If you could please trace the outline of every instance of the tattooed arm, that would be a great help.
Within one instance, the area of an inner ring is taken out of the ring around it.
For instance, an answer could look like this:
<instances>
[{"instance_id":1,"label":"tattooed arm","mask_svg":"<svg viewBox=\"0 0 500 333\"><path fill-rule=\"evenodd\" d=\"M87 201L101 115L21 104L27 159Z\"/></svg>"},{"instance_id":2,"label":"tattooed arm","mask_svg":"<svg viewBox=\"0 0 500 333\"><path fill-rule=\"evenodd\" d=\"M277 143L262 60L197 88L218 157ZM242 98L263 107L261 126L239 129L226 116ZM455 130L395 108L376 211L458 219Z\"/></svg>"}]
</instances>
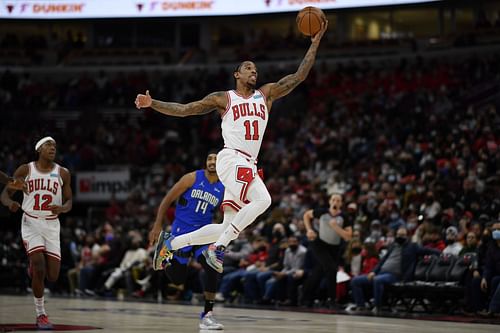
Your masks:
<instances>
[{"instance_id":1,"label":"tattooed arm","mask_svg":"<svg viewBox=\"0 0 500 333\"><path fill-rule=\"evenodd\" d=\"M275 83L271 83L264 85L261 89L266 96L269 103L288 94L302 82L306 79L314 63L316 55L321 39L328 27L328 21L325 21L322 25L321 29L311 40L311 45L308 50L297 71L293 74L287 75Z\"/></svg>"},{"instance_id":2,"label":"tattooed arm","mask_svg":"<svg viewBox=\"0 0 500 333\"><path fill-rule=\"evenodd\" d=\"M184 117L192 115L201 115L209 113L216 109L220 111L224 111L228 102L227 97L225 92L215 92L208 95L201 100L185 104L170 102L165 102L153 99L149 94L149 90L147 90L145 95L141 94L138 94L135 101L135 104L138 109L150 107L159 112L167 115L179 117Z\"/></svg>"}]
</instances>

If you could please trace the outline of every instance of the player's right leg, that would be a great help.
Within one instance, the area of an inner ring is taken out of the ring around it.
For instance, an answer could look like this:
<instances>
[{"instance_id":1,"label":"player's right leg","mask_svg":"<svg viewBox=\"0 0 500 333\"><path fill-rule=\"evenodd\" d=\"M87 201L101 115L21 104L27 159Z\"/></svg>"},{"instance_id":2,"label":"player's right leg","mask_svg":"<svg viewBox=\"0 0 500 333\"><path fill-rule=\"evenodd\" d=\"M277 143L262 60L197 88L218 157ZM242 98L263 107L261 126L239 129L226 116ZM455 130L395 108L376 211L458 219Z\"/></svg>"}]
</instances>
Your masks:
<instances>
[{"instance_id":1,"label":"player's right leg","mask_svg":"<svg viewBox=\"0 0 500 333\"><path fill-rule=\"evenodd\" d=\"M45 279L47 275L47 264L45 254L47 244L44 235L45 228L47 225L47 221L42 220L24 215L22 216L23 222L21 226L21 233L23 241L30 263L31 276L32 282L31 284L33 292L36 314L36 324L38 329L43 330L51 330L54 326L49 322L44 305L44 299Z\"/></svg>"}]
</instances>

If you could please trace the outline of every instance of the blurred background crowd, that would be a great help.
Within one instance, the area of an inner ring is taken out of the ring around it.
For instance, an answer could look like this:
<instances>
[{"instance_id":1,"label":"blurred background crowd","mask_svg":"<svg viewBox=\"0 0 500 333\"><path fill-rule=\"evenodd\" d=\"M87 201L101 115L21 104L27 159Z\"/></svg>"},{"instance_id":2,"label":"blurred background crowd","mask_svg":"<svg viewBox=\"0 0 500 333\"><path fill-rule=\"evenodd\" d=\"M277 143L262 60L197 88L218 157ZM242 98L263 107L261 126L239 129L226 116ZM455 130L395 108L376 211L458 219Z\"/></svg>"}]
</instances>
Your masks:
<instances>
[{"instance_id":1,"label":"blurred background crowd","mask_svg":"<svg viewBox=\"0 0 500 333\"><path fill-rule=\"evenodd\" d=\"M305 210L326 207L332 194L343 195L342 215L354 227L353 239L342 244L339 268L351 277L369 273L394 242L398 228L406 228L411 242L457 256L476 252L479 263L462 282L464 289L463 310L473 312L487 309L490 291L471 282L475 278L481 280L487 260L500 260L487 256L492 226L500 221L500 49L491 36L498 32L498 15L477 15L472 28L442 39L439 48L408 36L386 40L337 42L330 34L309 77L293 94L275 104L259 159L274 204L231 245L225 263L225 273L220 282L218 301L257 304L305 305L302 289L318 261L310 254L303 217ZM151 250L145 242L162 197L183 174L202 167L209 149L221 149L220 118L216 113L201 117L169 118L148 110L135 110L133 103L136 94L149 90L154 99L183 102L198 99L213 91L230 89L233 85L232 68L247 57L257 60L260 83L272 82L294 71L308 43L285 25L283 34L271 38L265 29L242 34L227 32L218 44L231 50L227 58L221 53L215 56L195 43L176 55L157 49L147 54L166 68L94 66L90 59L103 59L106 42L131 50L120 58L124 60L139 54L124 38L96 36L90 49L85 33L68 34L65 41L55 35L0 34L1 55L0 98L2 117L0 128L0 169L12 175L18 165L35 159L34 142L47 133L57 139L58 161L73 174L127 167L130 171L130 185L126 198L97 203L76 202L72 213L62 218L62 271L58 282L49 286L53 293L87 296L121 296L189 301L202 291L202 268L196 261L190 264L189 280L183 290L170 283L165 275L151 270ZM20 216L1 209L3 241L0 248L1 288L27 291L26 257L20 239ZM337 303L353 302L348 281L337 286ZM325 281L317 286L313 300L318 307L325 305ZM141 45L142 37L136 40L144 52L156 41L153 35ZM292 62L280 52L284 47L298 52ZM482 293L484 300L475 302L466 293ZM75 58L90 61L80 67L70 67ZM42 65L60 65L55 76ZM165 218L172 222L176 210L172 207ZM23 53L21 58L9 56L7 50ZM336 59L335 52L344 52L345 58ZM496 262L496 275L500 277L500 262ZM244 39L246 48L235 49ZM209 63L214 56L221 63ZM365 56L372 50L376 57ZM113 60L121 57L111 53Z\"/></svg>"}]
</instances>

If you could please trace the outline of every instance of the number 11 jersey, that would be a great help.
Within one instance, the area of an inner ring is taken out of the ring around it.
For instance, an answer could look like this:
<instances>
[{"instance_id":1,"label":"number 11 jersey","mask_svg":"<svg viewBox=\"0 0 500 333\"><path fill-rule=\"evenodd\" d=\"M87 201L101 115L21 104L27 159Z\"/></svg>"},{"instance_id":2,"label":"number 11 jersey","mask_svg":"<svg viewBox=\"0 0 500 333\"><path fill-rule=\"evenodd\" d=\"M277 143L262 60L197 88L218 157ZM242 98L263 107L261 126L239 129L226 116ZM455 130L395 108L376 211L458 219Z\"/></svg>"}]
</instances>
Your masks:
<instances>
[{"instance_id":1,"label":"number 11 jersey","mask_svg":"<svg viewBox=\"0 0 500 333\"><path fill-rule=\"evenodd\" d=\"M259 90L255 90L253 94L247 97L238 94L234 89L226 92L228 100L228 104L225 111L222 115L222 134L224 141L224 146L241 152L246 154L252 159L256 161L258 156L269 117L269 114L266 103L266 96Z\"/></svg>"}]
</instances>

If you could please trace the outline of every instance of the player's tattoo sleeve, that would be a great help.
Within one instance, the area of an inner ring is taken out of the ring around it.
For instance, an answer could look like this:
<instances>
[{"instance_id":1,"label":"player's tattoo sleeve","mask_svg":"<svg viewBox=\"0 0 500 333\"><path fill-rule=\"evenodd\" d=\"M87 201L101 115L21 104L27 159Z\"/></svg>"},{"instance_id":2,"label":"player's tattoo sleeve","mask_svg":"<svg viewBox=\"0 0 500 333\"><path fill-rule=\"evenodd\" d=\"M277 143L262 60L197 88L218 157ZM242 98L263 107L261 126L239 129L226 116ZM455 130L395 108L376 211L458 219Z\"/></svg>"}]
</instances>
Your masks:
<instances>
[{"instance_id":1,"label":"player's tattoo sleeve","mask_svg":"<svg viewBox=\"0 0 500 333\"><path fill-rule=\"evenodd\" d=\"M284 96L290 93L294 89L302 82L306 79L311 69L314 64L318 46L320 44L313 43L308 50L298 69L296 73L285 76L272 86L270 92L269 97L273 99L279 98Z\"/></svg>"},{"instance_id":2,"label":"player's tattoo sleeve","mask_svg":"<svg viewBox=\"0 0 500 333\"><path fill-rule=\"evenodd\" d=\"M225 97L225 92L215 92L208 95L201 100L185 104L169 102L165 102L156 100L152 100L151 107L155 110L162 113L167 115L179 117L183 117L193 115L201 115L209 113L218 108L222 107L221 99Z\"/></svg>"}]
</instances>

